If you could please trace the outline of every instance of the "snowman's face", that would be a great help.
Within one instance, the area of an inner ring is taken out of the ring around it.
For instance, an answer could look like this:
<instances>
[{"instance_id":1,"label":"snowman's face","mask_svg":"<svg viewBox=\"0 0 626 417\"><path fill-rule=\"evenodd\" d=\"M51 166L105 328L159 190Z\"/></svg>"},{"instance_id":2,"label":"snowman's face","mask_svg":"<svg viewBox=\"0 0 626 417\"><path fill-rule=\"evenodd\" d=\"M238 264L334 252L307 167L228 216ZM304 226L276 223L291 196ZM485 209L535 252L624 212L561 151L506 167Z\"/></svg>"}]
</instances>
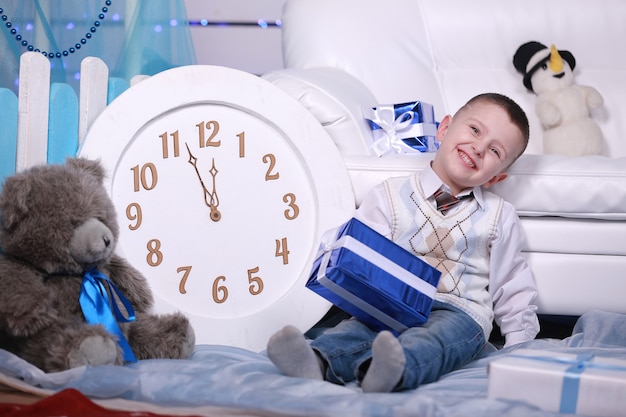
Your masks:
<instances>
[{"instance_id":1,"label":"snowman's face","mask_svg":"<svg viewBox=\"0 0 626 417\"><path fill-rule=\"evenodd\" d=\"M532 75L531 82L534 92L539 95L539 94L556 91L574 84L574 78L572 70L567 62L563 61L562 71L556 73L551 69L548 60Z\"/></svg>"}]
</instances>

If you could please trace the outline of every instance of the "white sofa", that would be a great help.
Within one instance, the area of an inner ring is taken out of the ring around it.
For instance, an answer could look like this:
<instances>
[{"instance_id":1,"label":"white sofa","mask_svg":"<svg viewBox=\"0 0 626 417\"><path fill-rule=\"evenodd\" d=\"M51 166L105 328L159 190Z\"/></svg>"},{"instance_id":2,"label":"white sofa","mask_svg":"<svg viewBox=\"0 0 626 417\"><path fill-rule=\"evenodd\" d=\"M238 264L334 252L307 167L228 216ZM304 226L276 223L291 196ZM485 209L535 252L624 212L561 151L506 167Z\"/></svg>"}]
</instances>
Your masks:
<instances>
[{"instance_id":1,"label":"white sofa","mask_svg":"<svg viewBox=\"0 0 626 417\"><path fill-rule=\"evenodd\" d=\"M488 91L504 93L520 103L530 118L531 140L527 151L509 171L510 177L494 190L516 205L527 237L525 251L539 288L538 307L541 314L577 316L588 310L597 309L626 313L626 55L623 41L626 37L626 3L622 0L471 0L286 0L282 22L284 69L265 74L265 78L299 99L323 124L341 151L351 176L357 206L370 187L386 178L421 169L433 157L430 153L375 156L368 147L373 138L361 112L362 107L419 100L433 104L437 120L454 111L473 95ZM542 130L534 111L536 96L526 90L512 63L512 57L519 46L531 39L572 52L577 60L574 75L577 83L595 87L604 97L604 106L591 112L605 135L604 155L575 158L542 154Z\"/></svg>"}]
</instances>

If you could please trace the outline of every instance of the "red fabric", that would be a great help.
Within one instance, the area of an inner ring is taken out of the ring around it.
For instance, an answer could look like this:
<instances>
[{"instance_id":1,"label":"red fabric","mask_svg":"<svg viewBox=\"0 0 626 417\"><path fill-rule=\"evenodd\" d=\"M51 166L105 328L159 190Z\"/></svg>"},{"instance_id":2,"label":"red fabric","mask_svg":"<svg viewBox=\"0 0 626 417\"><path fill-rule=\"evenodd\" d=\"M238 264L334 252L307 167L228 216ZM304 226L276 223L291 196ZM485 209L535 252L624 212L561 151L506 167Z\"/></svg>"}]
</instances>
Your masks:
<instances>
[{"instance_id":1,"label":"red fabric","mask_svg":"<svg viewBox=\"0 0 626 417\"><path fill-rule=\"evenodd\" d=\"M40 400L30 405L12 404L0 404L0 416L7 417L51 417L55 416L72 417L146 417L167 416L163 414L157 414L146 412L109 410L102 407L96 404L77 390L73 389L65 389L53 395Z\"/></svg>"}]
</instances>

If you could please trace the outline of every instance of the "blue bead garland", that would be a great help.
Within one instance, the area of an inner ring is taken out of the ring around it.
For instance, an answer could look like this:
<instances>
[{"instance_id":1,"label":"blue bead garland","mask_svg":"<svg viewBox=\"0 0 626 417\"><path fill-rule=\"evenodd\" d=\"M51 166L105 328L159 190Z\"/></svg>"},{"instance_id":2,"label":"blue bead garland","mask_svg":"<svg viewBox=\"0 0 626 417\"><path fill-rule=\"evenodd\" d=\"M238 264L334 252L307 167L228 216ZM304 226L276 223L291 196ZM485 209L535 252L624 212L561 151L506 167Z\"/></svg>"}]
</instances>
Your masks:
<instances>
[{"instance_id":1,"label":"blue bead garland","mask_svg":"<svg viewBox=\"0 0 626 417\"><path fill-rule=\"evenodd\" d=\"M38 52L49 58L60 58L65 57L76 52L92 38L94 33L96 33L97 28L101 26L101 21L105 19L108 8L112 5L112 0L106 0L100 14L98 16L98 20L94 21L93 25L83 38L72 47L69 48L60 52L49 51L51 52L42 51L31 44L26 40L23 37L13 25L4 11L2 7L0 7L0 17L4 23L5 26L15 38L16 41L23 47L30 51Z\"/></svg>"}]
</instances>

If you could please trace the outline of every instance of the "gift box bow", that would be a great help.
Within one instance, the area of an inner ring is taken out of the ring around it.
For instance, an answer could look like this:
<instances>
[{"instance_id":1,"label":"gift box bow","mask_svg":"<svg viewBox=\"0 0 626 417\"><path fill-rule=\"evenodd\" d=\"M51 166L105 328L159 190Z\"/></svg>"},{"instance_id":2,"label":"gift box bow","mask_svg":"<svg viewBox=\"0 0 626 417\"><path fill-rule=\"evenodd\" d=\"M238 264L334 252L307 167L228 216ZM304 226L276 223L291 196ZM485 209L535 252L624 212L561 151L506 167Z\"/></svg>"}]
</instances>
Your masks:
<instances>
[{"instance_id":1,"label":"gift box bow","mask_svg":"<svg viewBox=\"0 0 626 417\"><path fill-rule=\"evenodd\" d=\"M530 360L570 365L566 368L562 387L559 412L572 414L576 413L581 375L588 369L599 369L626 372L626 366L594 362L594 354L580 354L575 358L544 356L508 355L507 357Z\"/></svg>"},{"instance_id":2,"label":"gift box bow","mask_svg":"<svg viewBox=\"0 0 626 417\"><path fill-rule=\"evenodd\" d=\"M435 137L437 132L437 125L434 119L434 112L431 105L423 102L407 103L395 105L381 105L374 108L369 107L363 108L363 113L371 128L374 136L374 141L371 146L376 155L381 156L393 149L397 154L407 149L416 149L404 143L404 139L420 137ZM423 147L428 152L428 144Z\"/></svg>"},{"instance_id":3,"label":"gift box bow","mask_svg":"<svg viewBox=\"0 0 626 417\"><path fill-rule=\"evenodd\" d=\"M325 233L322 237L322 241L315 259L322 259L316 279L324 286L353 305L382 322L391 328L401 332L407 329L407 326L343 288L327 278L326 273L333 251L344 248L352 252L383 270L432 299L437 291L437 287L427 282L353 237L349 235L344 235L336 240L337 230L334 229Z\"/></svg>"}]
</instances>

